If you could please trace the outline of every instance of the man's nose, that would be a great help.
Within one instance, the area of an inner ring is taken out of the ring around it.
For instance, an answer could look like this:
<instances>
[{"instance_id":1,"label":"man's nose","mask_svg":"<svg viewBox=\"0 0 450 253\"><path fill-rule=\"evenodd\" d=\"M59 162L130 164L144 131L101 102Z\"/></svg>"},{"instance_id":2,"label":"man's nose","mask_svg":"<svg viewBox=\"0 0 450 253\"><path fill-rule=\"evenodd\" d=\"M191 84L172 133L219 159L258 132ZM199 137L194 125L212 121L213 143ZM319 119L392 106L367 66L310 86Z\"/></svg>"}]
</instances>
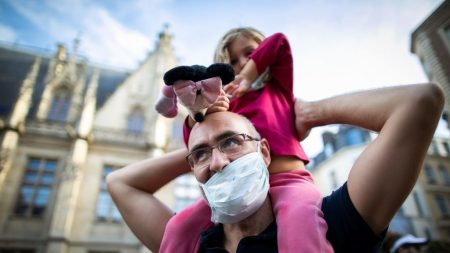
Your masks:
<instances>
[{"instance_id":1,"label":"man's nose","mask_svg":"<svg viewBox=\"0 0 450 253\"><path fill-rule=\"evenodd\" d=\"M229 162L228 158L225 154L221 152L216 148L212 150L210 165L210 170L215 173L218 172L222 171L225 166L229 164Z\"/></svg>"}]
</instances>

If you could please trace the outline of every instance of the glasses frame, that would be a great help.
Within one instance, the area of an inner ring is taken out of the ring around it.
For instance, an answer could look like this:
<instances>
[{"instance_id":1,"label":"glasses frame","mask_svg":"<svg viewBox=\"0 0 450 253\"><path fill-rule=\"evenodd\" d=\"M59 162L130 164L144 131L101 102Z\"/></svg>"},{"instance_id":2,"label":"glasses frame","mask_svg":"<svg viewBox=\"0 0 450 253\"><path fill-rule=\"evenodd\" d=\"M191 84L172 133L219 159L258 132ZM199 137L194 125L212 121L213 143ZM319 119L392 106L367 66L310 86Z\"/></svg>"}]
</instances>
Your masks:
<instances>
[{"instance_id":1,"label":"glasses frame","mask_svg":"<svg viewBox=\"0 0 450 253\"><path fill-rule=\"evenodd\" d=\"M197 149L194 150L190 152L189 153L185 158L189 165L193 168L195 168L194 164L190 161L189 157L195 152L199 150L208 149L211 151L211 155L212 154L212 150L216 148L222 153L225 154L219 147L221 143L222 143L230 138L240 135L243 137L244 141L244 142L249 141L260 141L260 139L258 138L256 138L244 133L238 133L226 137L220 140L215 144L209 147L204 147Z\"/></svg>"}]
</instances>

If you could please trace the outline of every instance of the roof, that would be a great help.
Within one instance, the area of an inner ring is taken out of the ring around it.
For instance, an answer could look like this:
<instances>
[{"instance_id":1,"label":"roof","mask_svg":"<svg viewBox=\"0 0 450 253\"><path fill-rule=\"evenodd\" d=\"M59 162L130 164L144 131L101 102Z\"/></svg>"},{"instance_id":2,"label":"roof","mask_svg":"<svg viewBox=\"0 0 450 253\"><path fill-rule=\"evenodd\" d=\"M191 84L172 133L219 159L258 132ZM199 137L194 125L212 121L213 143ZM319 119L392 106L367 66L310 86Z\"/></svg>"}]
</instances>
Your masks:
<instances>
[{"instance_id":1,"label":"roof","mask_svg":"<svg viewBox=\"0 0 450 253\"><path fill-rule=\"evenodd\" d=\"M38 50L22 48L11 45L0 44L0 117L7 117L10 113L18 96L23 81L30 70L35 59L39 56L41 57L41 64L34 89L31 109L28 117L34 117L38 103L43 93L48 67L52 57L49 53L44 53ZM86 82L88 84L95 68L99 69L99 83L97 93L97 108L100 108L121 83L130 75L129 71L115 69L111 67L100 66L87 63L87 60L80 60L76 64L86 64L87 77Z\"/></svg>"}]
</instances>

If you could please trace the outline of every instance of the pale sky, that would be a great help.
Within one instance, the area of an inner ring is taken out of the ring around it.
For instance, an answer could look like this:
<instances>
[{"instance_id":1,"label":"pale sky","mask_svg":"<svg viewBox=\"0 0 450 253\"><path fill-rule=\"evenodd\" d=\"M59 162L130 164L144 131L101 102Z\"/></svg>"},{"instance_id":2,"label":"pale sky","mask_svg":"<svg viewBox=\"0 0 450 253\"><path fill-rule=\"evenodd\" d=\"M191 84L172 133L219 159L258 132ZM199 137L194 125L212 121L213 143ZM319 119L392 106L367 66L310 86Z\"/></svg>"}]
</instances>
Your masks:
<instances>
[{"instance_id":1,"label":"pale sky","mask_svg":"<svg viewBox=\"0 0 450 253\"><path fill-rule=\"evenodd\" d=\"M295 95L306 100L313 100L351 91L393 85L426 82L427 80L417 57L410 52L410 37L415 28L441 4L444 0L291 0L257 0L209 0L190 1L176 0L57 0L0 0L0 41L29 45L54 51L57 43L64 43L71 51L74 39L78 36L81 40L79 51L93 63L128 69L135 69L154 48L158 34L168 22L176 55L183 65L199 64L210 65L214 49L222 34L231 28L239 26L253 26L267 35L277 32L285 32L291 44L294 60ZM320 128L313 131L310 136L303 144L308 154L312 156L319 152L322 144L319 134L326 128Z\"/></svg>"}]
</instances>

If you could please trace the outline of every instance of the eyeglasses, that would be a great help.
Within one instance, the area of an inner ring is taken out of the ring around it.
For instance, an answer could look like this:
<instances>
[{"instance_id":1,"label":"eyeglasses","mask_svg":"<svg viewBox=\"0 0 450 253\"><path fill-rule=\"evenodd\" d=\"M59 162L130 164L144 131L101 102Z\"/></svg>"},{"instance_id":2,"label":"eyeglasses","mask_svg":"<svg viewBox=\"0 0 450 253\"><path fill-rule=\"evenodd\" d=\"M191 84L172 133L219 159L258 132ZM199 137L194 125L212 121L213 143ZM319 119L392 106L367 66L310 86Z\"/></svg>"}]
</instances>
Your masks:
<instances>
[{"instance_id":1,"label":"eyeglasses","mask_svg":"<svg viewBox=\"0 0 450 253\"><path fill-rule=\"evenodd\" d=\"M219 141L215 145L208 147L204 147L191 151L186 157L186 159L192 168L201 168L209 165L211 160L213 148L217 148L221 152L228 156L232 156L240 153L244 148L244 143L247 141L259 141L259 139L250 136L242 133L243 134L236 134L225 138Z\"/></svg>"}]
</instances>

